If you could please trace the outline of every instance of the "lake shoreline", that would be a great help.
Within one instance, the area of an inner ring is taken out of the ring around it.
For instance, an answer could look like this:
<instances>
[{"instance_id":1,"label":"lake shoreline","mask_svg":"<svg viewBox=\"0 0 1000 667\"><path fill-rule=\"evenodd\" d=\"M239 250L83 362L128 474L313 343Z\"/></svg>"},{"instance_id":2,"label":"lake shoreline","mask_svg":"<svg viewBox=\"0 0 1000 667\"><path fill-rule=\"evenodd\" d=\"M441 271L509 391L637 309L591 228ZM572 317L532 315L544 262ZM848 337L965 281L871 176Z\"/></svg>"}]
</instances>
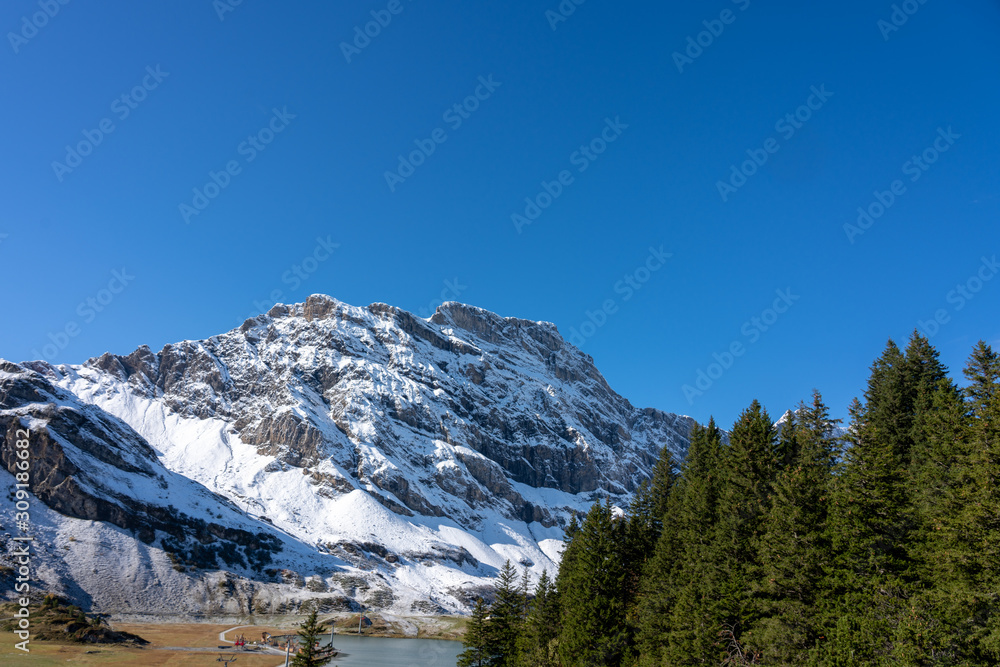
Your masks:
<instances>
[{"instance_id":1,"label":"lake shoreline","mask_svg":"<svg viewBox=\"0 0 1000 667\"><path fill-rule=\"evenodd\" d=\"M460 642L464 636L468 617L447 615L437 616L419 616L390 614L383 612L366 612L365 616L371 620L371 624L365 626L361 636L397 639L435 639ZM110 614L108 618L113 626L124 626L140 628L144 626L199 625L258 628L262 631L278 632L282 634L294 633L305 618L306 614L297 614L238 616L233 615L203 616L132 614ZM329 635L329 623L333 621L336 635L357 637L358 612L334 612L319 615L319 621L325 625Z\"/></svg>"}]
</instances>

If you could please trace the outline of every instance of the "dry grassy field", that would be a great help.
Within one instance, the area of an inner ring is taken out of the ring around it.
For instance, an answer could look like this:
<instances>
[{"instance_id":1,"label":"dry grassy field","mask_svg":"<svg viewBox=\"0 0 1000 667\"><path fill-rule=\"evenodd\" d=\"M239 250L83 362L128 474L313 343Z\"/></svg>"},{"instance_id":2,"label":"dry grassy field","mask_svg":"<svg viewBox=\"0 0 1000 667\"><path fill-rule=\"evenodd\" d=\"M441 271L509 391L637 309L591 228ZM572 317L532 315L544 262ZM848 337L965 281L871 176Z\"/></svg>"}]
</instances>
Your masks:
<instances>
[{"instance_id":1,"label":"dry grassy field","mask_svg":"<svg viewBox=\"0 0 1000 667\"><path fill-rule=\"evenodd\" d=\"M229 629L232 625L190 624L140 624L114 623L115 629L131 632L151 642L143 648L116 646L30 641L30 655L16 649L14 645L19 639L12 633L0 632L0 664L13 667L22 665L44 667L59 665L113 665L117 667L180 667L213 665L223 667L216 659L222 652L216 648L221 644L218 637L220 631ZM256 655L251 652L242 652L233 667L276 667L284 663L283 657L276 655ZM240 630L250 639L259 639L261 631L269 629L261 625ZM166 647L188 647L203 650L195 651L170 650ZM237 632L230 632L226 637L231 640Z\"/></svg>"}]
</instances>

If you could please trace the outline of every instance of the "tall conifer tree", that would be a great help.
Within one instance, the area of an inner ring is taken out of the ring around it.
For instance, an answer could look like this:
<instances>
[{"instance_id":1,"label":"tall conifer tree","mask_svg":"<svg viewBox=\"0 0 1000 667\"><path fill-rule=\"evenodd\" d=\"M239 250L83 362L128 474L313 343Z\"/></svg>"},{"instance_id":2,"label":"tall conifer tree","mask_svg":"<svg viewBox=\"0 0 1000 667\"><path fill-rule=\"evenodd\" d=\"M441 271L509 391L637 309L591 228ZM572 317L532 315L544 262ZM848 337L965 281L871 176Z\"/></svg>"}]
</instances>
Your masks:
<instances>
[{"instance_id":1,"label":"tall conifer tree","mask_svg":"<svg viewBox=\"0 0 1000 667\"><path fill-rule=\"evenodd\" d=\"M721 571L720 585L712 594L718 601L717 632L726 629L731 632L733 640L745 644L743 635L754 622L758 611L753 596L753 583L758 575L757 545L765 516L769 510L775 464L776 435L772 420L758 401L754 400L734 424L724 456L721 470L718 518L715 533L718 544L713 557Z\"/></svg>"},{"instance_id":2,"label":"tall conifer tree","mask_svg":"<svg viewBox=\"0 0 1000 667\"><path fill-rule=\"evenodd\" d=\"M628 649L628 628L626 616L626 571L622 558L622 529L609 502L595 503L568 548L573 557L569 569L564 573L560 567L559 596L562 620L558 648L562 664L568 667L613 666L620 664Z\"/></svg>"},{"instance_id":3,"label":"tall conifer tree","mask_svg":"<svg viewBox=\"0 0 1000 667\"><path fill-rule=\"evenodd\" d=\"M718 586L719 573L712 555L717 547L713 532L717 517L720 463L722 455L721 432L711 419L706 427L697 426L692 430L689 448L680 476L671 493L662 533L654 555L647 566L640 609L640 641L642 665L694 665L719 655L715 603L710 593Z\"/></svg>"},{"instance_id":4,"label":"tall conifer tree","mask_svg":"<svg viewBox=\"0 0 1000 667\"><path fill-rule=\"evenodd\" d=\"M659 538L659 532L662 528L662 521L667 512L670 497L679 475L677 463L671 451L665 445L661 450L656 464L653 471L651 483L651 503L654 520L654 528L657 533L655 538Z\"/></svg>"},{"instance_id":5,"label":"tall conifer tree","mask_svg":"<svg viewBox=\"0 0 1000 667\"><path fill-rule=\"evenodd\" d=\"M543 571L535 588L528 614L518 640L519 664L525 667L551 667L555 665L556 658L554 641L558 635L560 623L558 602L555 593L554 585L547 572Z\"/></svg>"},{"instance_id":6,"label":"tall conifer tree","mask_svg":"<svg viewBox=\"0 0 1000 667\"><path fill-rule=\"evenodd\" d=\"M797 436L797 417L795 411L789 411L784 415L780 424L777 442L775 449L775 475L791 467L797 463L799 456L799 444Z\"/></svg>"},{"instance_id":7,"label":"tall conifer tree","mask_svg":"<svg viewBox=\"0 0 1000 667\"><path fill-rule=\"evenodd\" d=\"M664 529L664 524L673 520L668 516L671 493L677 478L673 454L663 446L649 483L643 482L630 505L626 528L624 556L627 573L627 613L630 629L630 645L634 645L635 638L639 631L641 612L639 608L642 580L655 553L657 544Z\"/></svg>"},{"instance_id":8,"label":"tall conifer tree","mask_svg":"<svg viewBox=\"0 0 1000 667\"><path fill-rule=\"evenodd\" d=\"M906 381L905 358L891 339L873 366L863 404L857 401L851 407L850 447L847 452L844 471L836 480L830 519L831 540L836 554L835 566L828 578L831 607L827 607L826 650L831 664L895 664L910 630L904 625L909 611L908 600L912 592L912 575L909 549L913 518L907 495L907 482L912 446L912 405ZM834 662L833 656L849 662Z\"/></svg>"},{"instance_id":9,"label":"tall conifer tree","mask_svg":"<svg viewBox=\"0 0 1000 667\"><path fill-rule=\"evenodd\" d=\"M905 352L904 380L911 423L911 450L906 494L912 517L908 549L914 567L909 577L915 580L915 589L908 601L909 611L899 626L899 637L909 646L900 656L919 662L935 655L953 654L954 626L958 620L961 595L956 572L948 563L955 547L952 517L957 515L957 492L962 484L962 464L967 448L961 395L928 339L914 331Z\"/></svg>"},{"instance_id":10,"label":"tall conifer tree","mask_svg":"<svg viewBox=\"0 0 1000 667\"><path fill-rule=\"evenodd\" d=\"M965 390L971 417L970 434L969 474L971 482L966 493L965 511L962 522L970 549L970 574L977 596L972 621L974 628L972 640L977 645L979 658L992 664L1000 664L1000 356L988 345L979 340L963 372L969 383Z\"/></svg>"},{"instance_id":11,"label":"tall conifer tree","mask_svg":"<svg viewBox=\"0 0 1000 667\"><path fill-rule=\"evenodd\" d=\"M814 392L811 405L801 404L796 412L784 423L781 438L795 454L786 464L775 481L772 504L765 520L758 548L760 568L755 584L761 596L760 609L761 618L751 632L752 644L758 647L766 664L805 665L821 634L815 608L823 590L821 586L830 557L830 551L826 526L833 469L839 453L839 440L835 430L838 421L831 418L819 392Z\"/></svg>"},{"instance_id":12,"label":"tall conifer tree","mask_svg":"<svg viewBox=\"0 0 1000 667\"><path fill-rule=\"evenodd\" d=\"M501 569L497 581L495 599L490 608L490 632L492 660L489 664L496 667L511 667L516 665L517 647L517 639L523 620L525 601L515 568L508 559Z\"/></svg>"},{"instance_id":13,"label":"tall conifer tree","mask_svg":"<svg viewBox=\"0 0 1000 667\"><path fill-rule=\"evenodd\" d=\"M297 633L300 639L299 641L301 645L291 662L292 667L318 667L326 663L329 659L318 657L319 651L317 645L323 632L322 624L317 621L317 611L313 611L301 625Z\"/></svg>"},{"instance_id":14,"label":"tall conifer tree","mask_svg":"<svg viewBox=\"0 0 1000 667\"><path fill-rule=\"evenodd\" d=\"M464 650L458 657L457 667L488 667L494 658L491 652L491 642L488 617L489 613L489 607L482 598L477 598L466 632L463 638Z\"/></svg>"}]
</instances>

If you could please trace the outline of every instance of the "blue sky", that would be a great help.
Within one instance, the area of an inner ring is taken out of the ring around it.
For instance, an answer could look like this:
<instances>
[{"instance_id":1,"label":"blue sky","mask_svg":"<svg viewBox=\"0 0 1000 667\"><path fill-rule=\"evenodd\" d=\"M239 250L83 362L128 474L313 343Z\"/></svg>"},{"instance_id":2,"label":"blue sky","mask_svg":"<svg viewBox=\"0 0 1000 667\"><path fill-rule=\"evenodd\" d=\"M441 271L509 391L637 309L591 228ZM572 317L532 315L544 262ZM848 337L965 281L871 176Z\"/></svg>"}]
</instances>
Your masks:
<instances>
[{"instance_id":1,"label":"blue sky","mask_svg":"<svg viewBox=\"0 0 1000 667\"><path fill-rule=\"evenodd\" d=\"M415 0L338 3L187 0L169 3L9 1L0 10L3 80L0 245L3 267L0 357L76 363L109 350L117 353L225 332L277 300L293 303L320 292L359 306L382 301L421 313L444 295L507 315L554 322L592 356L613 387L633 402L729 424L755 396L775 415L819 389L841 417L889 336L903 341L921 321L957 376L975 340L1000 341L997 219L1000 212L1000 85L1000 3L986 0L807 3L720 0L701 3L526 2L437 4Z\"/></svg>"}]
</instances>

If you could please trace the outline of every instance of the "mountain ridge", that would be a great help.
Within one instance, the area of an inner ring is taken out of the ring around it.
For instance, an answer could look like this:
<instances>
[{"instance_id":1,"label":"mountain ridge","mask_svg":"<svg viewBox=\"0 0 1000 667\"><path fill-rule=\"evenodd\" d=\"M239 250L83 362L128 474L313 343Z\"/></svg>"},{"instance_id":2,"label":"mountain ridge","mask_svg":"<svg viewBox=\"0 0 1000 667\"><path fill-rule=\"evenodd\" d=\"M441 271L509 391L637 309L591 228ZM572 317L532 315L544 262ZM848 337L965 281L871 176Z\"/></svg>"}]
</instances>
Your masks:
<instances>
[{"instance_id":1,"label":"mountain ridge","mask_svg":"<svg viewBox=\"0 0 1000 667\"><path fill-rule=\"evenodd\" d=\"M445 302L427 319L387 304L354 307L324 295L312 295L300 304L279 304L224 334L165 345L158 353L143 345L125 356L107 353L76 366L32 362L5 364L0 386L31 385L40 391L61 390L64 406L88 424L121 423L147 444L160 468L205 490L211 509L186 506L192 517L221 526L214 533L196 523L168 538L161 528L146 526L135 547L152 559L181 550L190 582L235 575L246 589L284 604L304 604L319 591L273 592L288 582L267 581L246 559L245 545L227 538L220 516L236 507L276 548L271 560L287 559L298 576L342 604L367 598L341 581L359 576L388 608L464 611L469 603L465 591L487 585L491 573L508 558L537 574L556 568L565 522L601 497L623 505L650 471L663 445L681 459L694 420L651 408L639 409L613 391L587 355L565 341L554 324L507 317L457 302ZM0 417L30 421L45 434L60 427L44 414L44 402L13 399L0 400ZM101 610L111 611L117 597L71 572L58 581L79 585ZM187 548L200 537L219 548ZM115 450L115 436L107 436L105 449ZM65 444L71 448L73 436L63 427ZM137 496L138 504L162 507ZM108 521L78 516L70 520Z\"/></svg>"}]
</instances>

